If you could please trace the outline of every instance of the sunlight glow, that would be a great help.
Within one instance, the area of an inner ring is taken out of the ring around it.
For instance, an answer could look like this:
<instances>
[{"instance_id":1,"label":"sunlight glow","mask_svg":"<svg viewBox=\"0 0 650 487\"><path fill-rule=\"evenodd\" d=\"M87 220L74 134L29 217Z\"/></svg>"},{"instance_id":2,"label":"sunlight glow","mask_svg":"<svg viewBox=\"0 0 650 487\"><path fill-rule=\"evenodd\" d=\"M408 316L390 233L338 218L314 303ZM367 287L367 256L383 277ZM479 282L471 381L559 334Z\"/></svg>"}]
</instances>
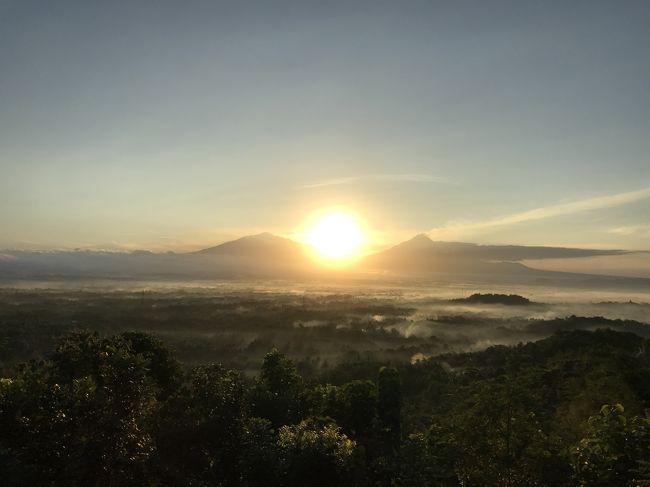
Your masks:
<instances>
[{"instance_id":1,"label":"sunlight glow","mask_svg":"<svg viewBox=\"0 0 650 487\"><path fill-rule=\"evenodd\" d=\"M350 214L339 212L334 212L326 214L318 219L312 228L307 232L306 239L307 243L316 251L319 256L326 259L339 261L357 256L364 239L361 229L356 219Z\"/></svg>"}]
</instances>

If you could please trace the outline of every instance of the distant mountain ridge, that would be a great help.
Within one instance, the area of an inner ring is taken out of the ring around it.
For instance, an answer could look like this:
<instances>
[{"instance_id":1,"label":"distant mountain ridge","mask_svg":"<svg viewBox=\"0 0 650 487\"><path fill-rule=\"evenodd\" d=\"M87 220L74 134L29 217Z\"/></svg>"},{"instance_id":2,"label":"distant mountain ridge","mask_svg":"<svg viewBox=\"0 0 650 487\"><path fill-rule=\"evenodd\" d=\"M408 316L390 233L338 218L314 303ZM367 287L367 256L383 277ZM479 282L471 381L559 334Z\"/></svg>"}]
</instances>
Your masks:
<instances>
[{"instance_id":1,"label":"distant mountain ridge","mask_svg":"<svg viewBox=\"0 0 650 487\"><path fill-rule=\"evenodd\" d=\"M440 255L453 256L459 255L486 260L509 261L514 262L527 259L565 258L610 255L619 255L627 252L620 250L603 250L557 247L505 245L488 245L460 242L434 241L425 234L418 234L412 238L379 253L394 253L400 251L420 252L427 251L434 251Z\"/></svg>"},{"instance_id":2,"label":"distant mountain ridge","mask_svg":"<svg viewBox=\"0 0 650 487\"><path fill-rule=\"evenodd\" d=\"M364 262L368 268L400 275L411 275L421 277L436 274L463 276L470 275L497 275L543 277L551 275L544 271L533 270L519 262L524 259L566 258L602 255L617 255L624 251L580 249L532 246L512 246L482 245L470 243L434 241L424 234L419 234L409 240L367 257Z\"/></svg>"},{"instance_id":3,"label":"distant mountain ridge","mask_svg":"<svg viewBox=\"0 0 650 487\"><path fill-rule=\"evenodd\" d=\"M225 242L215 246L188 253L155 253L147 251L121 252L90 251L86 250L37 252L23 251L4 251L0 253L0 279L69 278L116 278L139 279L171 278L180 279L282 278L333 276L331 272L319 267L314 261L307 246L293 240L265 232ZM433 241L423 233L387 249L365 257L337 275L407 278L411 277L453 280L478 278L482 280L497 279L517 280L564 279L575 274L537 270L525 266L519 261L527 259L565 258L622 254L626 251L543 247L481 245L470 243Z\"/></svg>"}]
</instances>

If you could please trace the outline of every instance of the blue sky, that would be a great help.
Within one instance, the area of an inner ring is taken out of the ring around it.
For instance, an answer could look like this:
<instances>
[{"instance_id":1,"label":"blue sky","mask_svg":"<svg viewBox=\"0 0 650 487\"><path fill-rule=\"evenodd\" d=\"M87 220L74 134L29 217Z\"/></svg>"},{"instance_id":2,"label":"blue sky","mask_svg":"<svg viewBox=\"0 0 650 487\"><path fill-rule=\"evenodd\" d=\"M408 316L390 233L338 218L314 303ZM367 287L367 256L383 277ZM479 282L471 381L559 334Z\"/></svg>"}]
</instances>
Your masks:
<instances>
[{"instance_id":1,"label":"blue sky","mask_svg":"<svg viewBox=\"0 0 650 487\"><path fill-rule=\"evenodd\" d=\"M316 2L118 1L112 2L0 0L0 247L59 247L189 249L260 231L296 236L311 213L330 206L347 207L360 216L378 247L425 231L435 238L481 242L650 249L650 4L645 1L496 1Z\"/></svg>"}]
</instances>

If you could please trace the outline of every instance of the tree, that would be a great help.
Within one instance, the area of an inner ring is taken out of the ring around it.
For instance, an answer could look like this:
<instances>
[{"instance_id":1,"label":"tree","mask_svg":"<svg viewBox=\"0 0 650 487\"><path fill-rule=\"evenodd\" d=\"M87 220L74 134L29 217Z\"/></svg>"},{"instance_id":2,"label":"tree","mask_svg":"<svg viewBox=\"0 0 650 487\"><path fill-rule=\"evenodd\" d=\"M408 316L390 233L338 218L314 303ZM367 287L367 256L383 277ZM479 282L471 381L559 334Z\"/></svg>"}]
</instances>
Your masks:
<instances>
[{"instance_id":1,"label":"tree","mask_svg":"<svg viewBox=\"0 0 650 487\"><path fill-rule=\"evenodd\" d=\"M307 485L314 487L345 486L351 484L351 471L356 447L356 443L343 434L335 423L315 419L311 419L292 426L284 426L279 430L278 439L280 478L282 487L301 487Z\"/></svg>"},{"instance_id":2,"label":"tree","mask_svg":"<svg viewBox=\"0 0 650 487\"><path fill-rule=\"evenodd\" d=\"M650 416L641 417L637 416L628 421L624 414L624 407L620 404L611 405L607 404L601 407L599 414L590 417L588 421L588 433L579 443L573 453L573 465L579 485L592 486L626 485L633 480L650 480Z\"/></svg>"},{"instance_id":3,"label":"tree","mask_svg":"<svg viewBox=\"0 0 650 487\"><path fill-rule=\"evenodd\" d=\"M158 389L157 395L158 399L165 399L175 391L180 384L181 378L181 366L169 349L165 348L160 340L144 333L138 332L126 332L121 335L130 345L132 352L143 357L148 362L149 373Z\"/></svg>"},{"instance_id":4,"label":"tree","mask_svg":"<svg viewBox=\"0 0 650 487\"><path fill-rule=\"evenodd\" d=\"M452 433L436 426L432 426L424 432L413 433L403 442L400 453L400 468L399 479L401 487L454 487L459 485L457 477L454 469L457 452L451 440Z\"/></svg>"},{"instance_id":5,"label":"tree","mask_svg":"<svg viewBox=\"0 0 650 487\"><path fill-rule=\"evenodd\" d=\"M248 418L244 424L240 465L242 483L242 487L276 487L278 483L278 467L279 451L277 443L276 431L272 429L271 423L267 419L257 418Z\"/></svg>"},{"instance_id":6,"label":"tree","mask_svg":"<svg viewBox=\"0 0 650 487\"><path fill-rule=\"evenodd\" d=\"M379 370L378 385L378 401L377 405L378 417L382 435L386 445L391 452L397 452L401 441L401 411L402 403L401 388L399 372L394 367L383 367Z\"/></svg>"},{"instance_id":7,"label":"tree","mask_svg":"<svg viewBox=\"0 0 650 487\"><path fill-rule=\"evenodd\" d=\"M161 408L157 426L158 468L163 471L167 483L182 485L193 484L215 484L224 486L239 485L239 470L244 430L244 390L240 374L216 364L197 367L191 371L188 383L171 396Z\"/></svg>"},{"instance_id":8,"label":"tree","mask_svg":"<svg viewBox=\"0 0 650 487\"><path fill-rule=\"evenodd\" d=\"M536 409L538 402L533 393L507 377L478 383L467 395L467 400L457 406L457 412L452 419L452 441L458 453L455 468L459 478L464 484L512 487L523 485L534 485L545 477L545 464L553 464L555 468L554 478L544 481L551 485L565 485L570 473L569 466L559 458L556 446L556 438L546 432L538 417Z\"/></svg>"},{"instance_id":9,"label":"tree","mask_svg":"<svg viewBox=\"0 0 650 487\"><path fill-rule=\"evenodd\" d=\"M294 363L279 352L274 349L265 356L258 379L250 391L249 398L252 414L250 415L268 419L274 427L278 428L283 425L296 423L302 418L304 410L304 391L301 378L298 374Z\"/></svg>"},{"instance_id":10,"label":"tree","mask_svg":"<svg viewBox=\"0 0 650 487\"><path fill-rule=\"evenodd\" d=\"M10 456L12 468L3 479L9 485L49 484L56 483L70 485L108 485L141 483L147 478L147 468L154 446L148 427L155 400L155 392L146 359L133 352L128 342L121 337L103 338L91 333L74 333L63 339L50 360L29 363L19 368L16 377L3 383L0 393L0 420L4 432L0 449Z\"/></svg>"},{"instance_id":11,"label":"tree","mask_svg":"<svg viewBox=\"0 0 650 487\"><path fill-rule=\"evenodd\" d=\"M336 418L343 428L356 438L362 438L371 435L377 415L377 386L371 381L362 381L359 380L345 383L339 390L339 399L341 406L341 416Z\"/></svg>"}]
</instances>

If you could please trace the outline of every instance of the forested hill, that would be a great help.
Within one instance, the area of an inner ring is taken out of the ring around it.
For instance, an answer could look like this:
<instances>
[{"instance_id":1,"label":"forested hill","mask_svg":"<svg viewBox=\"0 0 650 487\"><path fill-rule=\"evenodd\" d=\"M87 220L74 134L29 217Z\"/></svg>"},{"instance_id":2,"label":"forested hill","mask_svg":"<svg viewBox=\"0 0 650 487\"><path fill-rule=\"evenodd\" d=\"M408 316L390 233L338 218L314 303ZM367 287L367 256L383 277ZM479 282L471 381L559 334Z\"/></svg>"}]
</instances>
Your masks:
<instances>
[{"instance_id":1,"label":"forested hill","mask_svg":"<svg viewBox=\"0 0 650 487\"><path fill-rule=\"evenodd\" d=\"M132 332L110 337L89 333L67 334L47 360L26 363L0 381L0 462L4 485L98 485L345 486L415 486L626 485L633 479L650 479L650 421L644 410L650 407L650 350L648 341L633 334L602 330L562 332L540 341L512 347L498 346L477 353L449 354L412 364L345 363L318 375L300 377L293 363L277 350L267 353L258 376L251 378L213 363L185 370L159 341L145 334Z\"/></svg>"},{"instance_id":2,"label":"forested hill","mask_svg":"<svg viewBox=\"0 0 650 487\"><path fill-rule=\"evenodd\" d=\"M530 300L524 297L514 294L494 294L490 293L484 294L480 293L476 293L466 298L451 299L450 302L473 304L500 304L514 306L526 305L531 304Z\"/></svg>"}]
</instances>

